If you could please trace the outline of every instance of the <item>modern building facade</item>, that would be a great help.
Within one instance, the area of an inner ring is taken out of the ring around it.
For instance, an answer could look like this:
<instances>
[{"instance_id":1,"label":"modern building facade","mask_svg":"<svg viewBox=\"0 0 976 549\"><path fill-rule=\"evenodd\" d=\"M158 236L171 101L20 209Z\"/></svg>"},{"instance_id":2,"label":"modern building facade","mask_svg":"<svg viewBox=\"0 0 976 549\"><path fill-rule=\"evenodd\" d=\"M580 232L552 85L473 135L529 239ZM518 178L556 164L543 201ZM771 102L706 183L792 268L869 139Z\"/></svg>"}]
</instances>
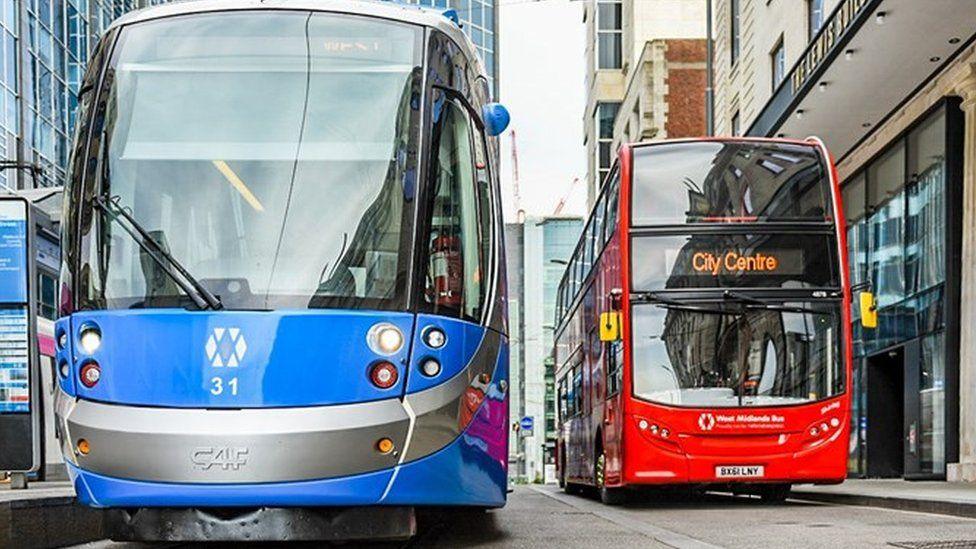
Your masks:
<instances>
[{"instance_id":1,"label":"modern building facade","mask_svg":"<svg viewBox=\"0 0 976 549\"><path fill-rule=\"evenodd\" d=\"M88 58L100 35L114 19L131 10L163 3L167 0L3 0L0 16L0 139L0 159L38 165L44 172L35 178L28 170L0 170L0 184L15 189L63 185L78 91ZM475 44L483 58L497 95L497 9L496 0L414 0L410 3L445 9L450 7L458 12L463 28Z\"/></svg>"},{"instance_id":2,"label":"modern building facade","mask_svg":"<svg viewBox=\"0 0 976 549\"><path fill-rule=\"evenodd\" d=\"M855 317L855 375L851 389L855 400L849 468L852 476L976 480L976 335L969 328L976 320L976 11L967 0L924 2L909 0L713 0L716 134L803 138L815 134L823 139L835 157L842 186L853 283L864 283L877 295L879 327L865 330Z\"/></svg>"},{"instance_id":3,"label":"modern building facade","mask_svg":"<svg viewBox=\"0 0 976 549\"><path fill-rule=\"evenodd\" d=\"M593 201L611 165L614 149L614 128L625 97L629 99L626 118L634 114L633 106L637 104L637 123L631 123L630 131L635 134L653 134L655 138L667 138L667 126L662 124L657 130L651 130L656 116L658 120L667 120L669 107L667 87L669 83L667 76L654 78L654 74L667 74L667 54L670 40L703 39L706 31L705 0L597 0L584 4L584 21L586 28L586 106L583 117L584 137L588 161L587 184L589 201ZM701 48L701 66L693 69L702 71L694 78L700 81L700 90L685 90L688 94L704 97L704 44L695 47ZM671 69L689 69L682 44L680 56ZM663 40L649 50L647 43Z\"/></svg>"},{"instance_id":4,"label":"modern building facade","mask_svg":"<svg viewBox=\"0 0 976 549\"><path fill-rule=\"evenodd\" d=\"M583 221L578 217L528 217L523 222L506 224L506 242L508 255L510 355L510 413L513 430L510 448L510 476L529 481L543 481L546 477L546 467L555 467L554 454L556 436L554 374L551 356L554 341L555 299L558 286L582 229ZM530 433L518 426L523 418L531 418L534 427Z\"/></svg>"}]
</instances>

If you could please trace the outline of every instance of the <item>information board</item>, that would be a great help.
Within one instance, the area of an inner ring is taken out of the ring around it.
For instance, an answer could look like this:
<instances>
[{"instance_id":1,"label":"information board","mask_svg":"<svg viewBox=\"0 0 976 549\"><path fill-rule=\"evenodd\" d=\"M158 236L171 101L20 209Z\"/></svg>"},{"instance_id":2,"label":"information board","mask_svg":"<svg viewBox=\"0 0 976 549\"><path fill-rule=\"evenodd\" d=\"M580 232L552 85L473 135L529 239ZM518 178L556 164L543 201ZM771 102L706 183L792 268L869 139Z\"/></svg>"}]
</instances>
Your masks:
<instances>
[{"instance_id":1,"label":"information board","mask_svg":"<svg viewBox=\"0 0 976 549\"><path fill-rule=\"evenodd\" d=\"M0 471L31 471L37 468L39 452L38 428L40 420L33 407L37 394L37 362L36 333L30 283L33 279L33 267L31 263L31 235L30 204L20 196L0 196Z\"/></svg>"}]
</instances>

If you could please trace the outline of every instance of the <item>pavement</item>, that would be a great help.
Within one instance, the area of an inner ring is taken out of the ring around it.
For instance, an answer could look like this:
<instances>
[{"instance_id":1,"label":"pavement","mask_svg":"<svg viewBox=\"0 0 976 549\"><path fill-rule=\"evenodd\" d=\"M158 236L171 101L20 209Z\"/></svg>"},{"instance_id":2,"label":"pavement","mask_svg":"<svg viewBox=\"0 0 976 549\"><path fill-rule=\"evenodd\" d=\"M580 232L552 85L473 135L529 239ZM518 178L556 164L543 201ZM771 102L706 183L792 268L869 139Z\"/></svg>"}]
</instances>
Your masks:
<instances>
[{"instance_id":1,"label":"pavement","mask_svg":"<svg viewBox=\"0 0 976 549\"><path fill-rule=\"evenodd\" d=\"M779 504L762 503L758 498L717 494L697 496L672 492L650 492L623 506L608 507L589 497L567 495L554 486L516 486L505 507L487 512L427 511L418 514L418 536L406 543L354 546L380 548L452 548L461 547L539 549L614 548L643 548L714 549L719 547L753 549L844 547L849 548L963 549L976 547L976 519L868 507L814 502L791 499ZM146 545L101 541L87 544L78 549L149 549ZM240 549L240 545L167 544L167 548ZM319 547L315 544L279 544L269 546L284 549Z\"/></svg>"},{"instance_id":2,"label":"pavement","mask_svg":"<svg viewBox=\"0 0 976 549\"><path fill-rule=\"evenodd\" d=\"M968 483L952 483L941 481L907 481L899 479L850 479L841 484L822 486L798 486L793 489L794 497L808 500L855 505L863 505L903 510L976 518L976 484Z\"/></svg>"},{"instance_id":3,"label":"pavement","mask_svg":"<svg viewBox=\"0 0 976 549\"><path fill-rule=\"evenodd\" d=\"M485 512L446 510L418 510L418 535L405 544L380 544L373 547L452 548L456 547L519 548L671 547L680 549L814 547L835 545L847 547L901 547L909 549L976 548L976 520L966 513L976 507L976 485L884 480L852 480L835 487L798 487L793 497L782 504L769 504L752 497L723 494L694 495L680 492L647 492L624 506L608 507L589 497L567 495L552 485L516 486L504 508ZM99 512L75 504L68 483L46 483L18 492L0 489L0 547L81 547L85 549L140 549L150 546L102 540ZM943 513L903 509L910 505L942 505ZM275 544L284 547L318 547L314 544ZM167 547L205 547L192 544L166 544ZM239 543L215 546L239 549Z\"/></svg>"},{"instance_id":4,"label":"pavement","mask_svg":"<svg viewBox=\"0 0 976 549\"><path fill-rule=\"evenodd\" d=\"M0 548L36 548L59 547L102 538L101 513L77 503L71 482L33 482L25 490L11 490L8 484L0 484Z\"/></svg>"}]
</instances>

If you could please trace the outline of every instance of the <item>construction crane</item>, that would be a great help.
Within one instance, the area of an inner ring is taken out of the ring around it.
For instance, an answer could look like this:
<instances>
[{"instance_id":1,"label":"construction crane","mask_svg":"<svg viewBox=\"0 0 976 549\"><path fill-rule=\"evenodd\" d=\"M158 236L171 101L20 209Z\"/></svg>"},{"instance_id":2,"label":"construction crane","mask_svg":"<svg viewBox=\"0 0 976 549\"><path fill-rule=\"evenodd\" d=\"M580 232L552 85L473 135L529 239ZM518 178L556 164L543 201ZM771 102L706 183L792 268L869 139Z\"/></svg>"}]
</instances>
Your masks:
<instances>
[{"instance_id":1,"label":"construction crane","mask_svg":"<svg viewBox=\"0 0 976 549\"><path fill-rule=\"evenodd\" d=\"M556 216L560 215L569 197L572 193L579 182L580 178L576 177L572 182L569 188L563 195L560 199L555 208L552 215Z\"/></svg>"},{"instance_id":2,"label":"construction crane","mask_svg":"<svg viewBox=\"0 0 976 549\"><path fill-rule=\"evenodd\" d=\"M519 177L517 142L516 132L514 128L510 131L511 139L512 180L513 182L513 197L517 220L519 223L523 222L525 215L524 211L521 206L521 199Z\"/></svg>"}]
</instances>

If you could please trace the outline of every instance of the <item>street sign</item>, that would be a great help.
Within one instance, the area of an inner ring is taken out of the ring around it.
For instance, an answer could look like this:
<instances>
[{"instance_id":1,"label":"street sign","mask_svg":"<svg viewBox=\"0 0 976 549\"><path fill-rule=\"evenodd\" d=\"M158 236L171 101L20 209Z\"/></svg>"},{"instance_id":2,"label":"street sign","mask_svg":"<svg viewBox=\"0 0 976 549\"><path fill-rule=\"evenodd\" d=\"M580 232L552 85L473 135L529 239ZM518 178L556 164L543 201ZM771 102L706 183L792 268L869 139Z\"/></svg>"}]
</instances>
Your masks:
<instances>
[{"instance_id":1,"label":"street sign","mask_svg":"<svg viewBox=\"0 0 976 549\"><path fill-rule=\"evenodd\" d=\"M520 432L521 436L526 437L533 436L534 418L530 416L526 416L520 419Z\"/></svg>"},{"instance_id":2,"label":"street sign","mask_svg":"<svg viewBox=\"0 0 976 549\"><path fill-rule=\"evenodd\" d=\"M31 233L30 204L21 196L0 196L0 471L25 472L37 470L39 462L39 411L35 410L38 399L38 384L36 323L31 298L31 285L34 278L31 257Z\"/></svg>"}]
</instances>

